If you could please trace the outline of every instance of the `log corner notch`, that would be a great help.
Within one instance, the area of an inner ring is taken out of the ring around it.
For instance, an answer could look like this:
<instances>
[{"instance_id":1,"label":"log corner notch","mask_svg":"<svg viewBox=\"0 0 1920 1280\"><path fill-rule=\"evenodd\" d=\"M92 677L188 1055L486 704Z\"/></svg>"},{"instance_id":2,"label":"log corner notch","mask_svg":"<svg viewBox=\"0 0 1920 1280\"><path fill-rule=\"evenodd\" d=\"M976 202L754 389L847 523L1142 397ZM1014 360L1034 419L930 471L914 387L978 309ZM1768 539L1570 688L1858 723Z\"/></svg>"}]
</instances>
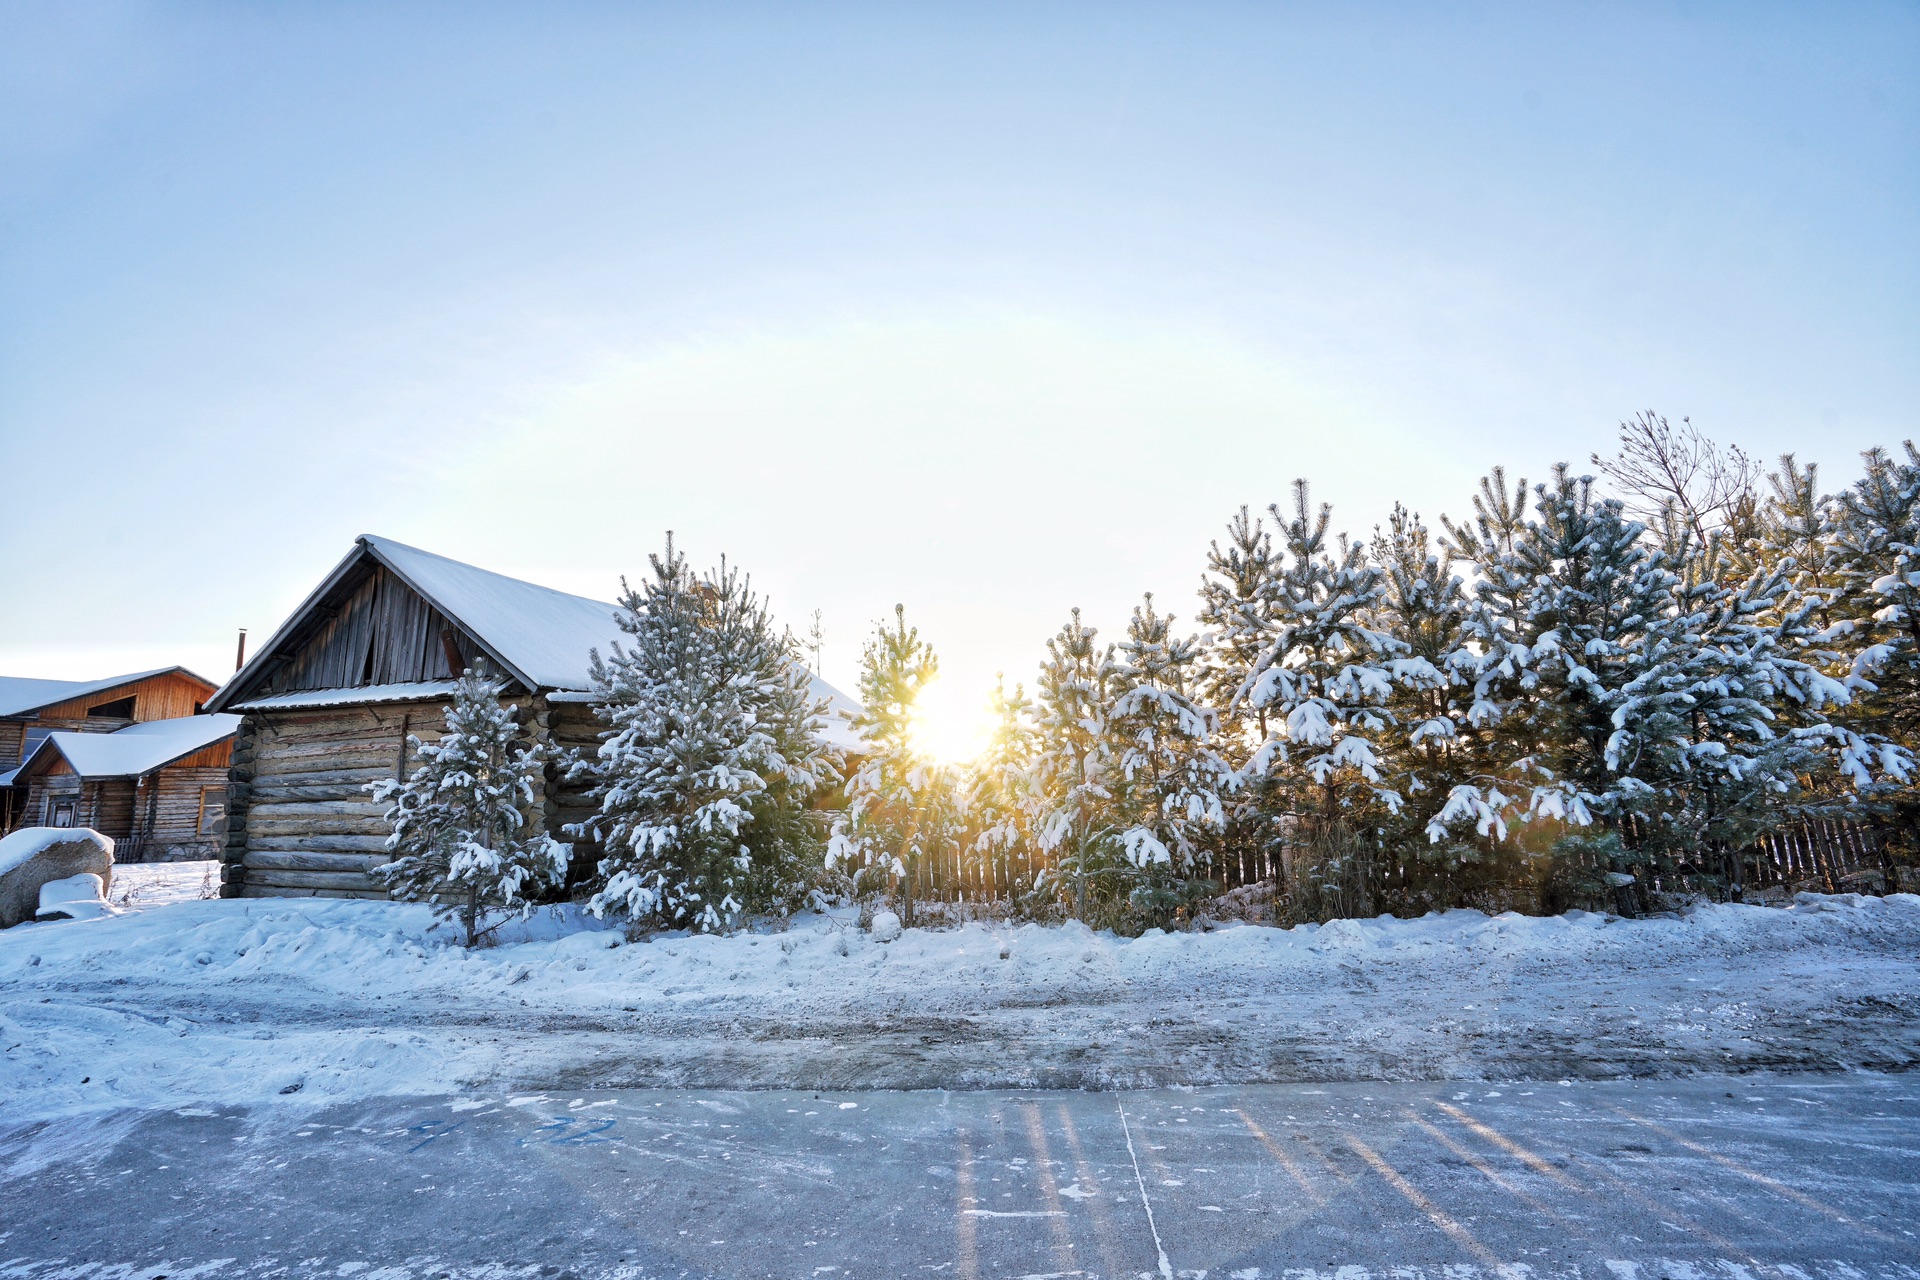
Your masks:
<instances>
[{"instance_id":1,"label":"log corner notch","mask_svg":"<svg viewBox=\"0 0 1920 1280\"><path fill-rule=\"evenodd\" d=\"M244 718L234 737L227 789L225 832L222 853L220 896L224 898L240 897L245 883L244 861L247 838L247 817L251 802L255 755L254 716Z\"/></svg>"}]
</instances>

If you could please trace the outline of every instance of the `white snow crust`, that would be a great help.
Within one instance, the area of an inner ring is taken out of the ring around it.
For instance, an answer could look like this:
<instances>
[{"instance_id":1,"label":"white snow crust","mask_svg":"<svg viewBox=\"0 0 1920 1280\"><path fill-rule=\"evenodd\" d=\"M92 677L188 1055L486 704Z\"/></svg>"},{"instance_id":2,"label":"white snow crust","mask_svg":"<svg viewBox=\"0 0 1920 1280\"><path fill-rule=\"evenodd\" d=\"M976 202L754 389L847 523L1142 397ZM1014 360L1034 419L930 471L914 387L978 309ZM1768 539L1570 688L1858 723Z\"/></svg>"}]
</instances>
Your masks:
<instances>
[{"instance_id":1,"label":"white snow crust","mask_svg":"<svg viewBox=\"0 0 1920 1280\"><path fill-rule=\"evenodd\" d=\"M25 827L0 839L0 874L4 874L53 845L80 839L90 839L111 856L115 847L114 840L88 828Z\"/></svg>"},{"instance_id":2,"label":"white snow crust","mask_svg":"<svg viewBox=\"0 0 1920 1280\"><path fill-rule=\"evenodd\" d=\"M889 945L876 944L850 913L802 917L784 932L715 937L670 935L633 943L573 908L544 910L506 929L502 946L464 952L424 906L351 900L251 899L176 902L74 926L33 926L0 933L0 1117L12 1119L124 1105L175 1105L194 1100L315 1104L374 1096L594 1087L1104 1087L1343 1079L1543 1079L1910 1067L1920 1062L1920 897L1805 897L1789 909L1712 905L1685 917L1629 921L1583 913L1543 919L1462 911L1281 929L1251 925L1126 940L1073 924L910 929Z\"/></svg>"}]
</instances>

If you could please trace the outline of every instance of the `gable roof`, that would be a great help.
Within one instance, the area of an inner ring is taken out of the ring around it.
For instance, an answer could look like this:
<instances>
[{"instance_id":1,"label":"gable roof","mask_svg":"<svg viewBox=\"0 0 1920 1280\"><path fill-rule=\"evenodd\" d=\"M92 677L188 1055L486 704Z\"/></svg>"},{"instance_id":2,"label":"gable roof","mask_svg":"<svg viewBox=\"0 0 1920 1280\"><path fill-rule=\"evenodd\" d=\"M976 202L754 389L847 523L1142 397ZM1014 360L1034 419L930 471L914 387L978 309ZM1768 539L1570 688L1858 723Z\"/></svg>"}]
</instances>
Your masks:
<instances>
[{"instance_id":1,"label":"gable roof","mask_svg":"<svg viewBox=\"0 0 1920 1280\"><path fill-rule=\"evenodd\" d=\"M205 714L139 723L108 734L61 731L50 733L16 772L23 778L55 754L64 757L77 774L86 779L130 777L151 772L233 736L244 717L230 714Z\"/></svg>"},{"instance_id":2,"label":"gable roof","mask_svg":"<svg viewBox=\"0 0 1920 1280\"><path fill-rule=\"evenodd\" d=\"M214 689L214 683L181 666L174 666L91 681L73 681L0 676L0 716L28 715L46 707L170 673L179 673Z\"/></svg>"},{"instance_id":3,"label":"gable roof","mask_svg":"<svg viewBox=\"0 0 1920 1280\"><path fill-rule=\"evenodd\" d=\"M361 535L347 556L229 683L207 703L209 710L277 706L302 695L269 695L253 689L280 647L351 573L368 558L382 565L471 638L508 674L530 690L581 692L591 689L589 650L605 651L622 636L617 620L622 607L526 582L374 535ZM810 673L811 693L830 702L824 736L837 746L854 744L839 712L860 709L851 698ZM355 701L380 689L355 689ZM307 696L298 705L322 705Z\"/></svg>"},{"instance_id":4,"label":"gable roof","mask_svg":"<svg viewBox=\"0 0 1920 1280\"><path fill-rule=\"evenodd\" d=\"M590 685L588 651L597 647L603 652L619 637L618 606L569 594L485 570L380 537L364 534L360 540L378 559L440 611L463 626L531 688L586 689Z\"/></svg>"}]
</instances>

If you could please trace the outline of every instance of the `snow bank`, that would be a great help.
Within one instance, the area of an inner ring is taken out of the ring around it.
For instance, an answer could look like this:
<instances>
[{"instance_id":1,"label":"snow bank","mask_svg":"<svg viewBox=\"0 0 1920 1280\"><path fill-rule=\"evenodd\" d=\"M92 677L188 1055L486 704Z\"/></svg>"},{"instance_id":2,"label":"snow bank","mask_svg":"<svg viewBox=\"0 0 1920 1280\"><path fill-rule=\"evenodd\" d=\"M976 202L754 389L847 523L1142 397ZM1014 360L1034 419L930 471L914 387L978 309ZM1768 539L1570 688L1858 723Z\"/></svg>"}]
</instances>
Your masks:
<instances>
[{"instance_id":1,"label":"snow bank","mask_svg":"<svg viewBox=\"0 0 1920 1280\"><path fill-rule=\"evenodd\" d=\"M679 1087L1072 1087L1326 1079L1558 1078L1920 1065L1920 897L1807 897L1788 909L1709 905L1683 918L1633 920L1576 912L1550 919L1460 911L1279 929L1252 925L1124 939L1073 924L910 929L883 946L848 913L800 918L789 930L724 937L666 935L638 944L574 909L548 909L503 930L502 946L466 952L423 905L320 899L188 900L75 928L31 928L0 935L0 1120L64 1110L213 1099L313 1103L390 1094L449 1094L477 1088Z\"/></svg>"},{"instance_id":2,"label":"snow bank","mask_svg":"<svg viewBox=\"0 0 1920 1280\"><path fill-rule=\"evenodd\" d=\"M88 828L29 827L20 829L0 839L0 876L5 874L53 845L88 838L111 857L115 848L114 840Z\"/></svg>"}]
</instances>

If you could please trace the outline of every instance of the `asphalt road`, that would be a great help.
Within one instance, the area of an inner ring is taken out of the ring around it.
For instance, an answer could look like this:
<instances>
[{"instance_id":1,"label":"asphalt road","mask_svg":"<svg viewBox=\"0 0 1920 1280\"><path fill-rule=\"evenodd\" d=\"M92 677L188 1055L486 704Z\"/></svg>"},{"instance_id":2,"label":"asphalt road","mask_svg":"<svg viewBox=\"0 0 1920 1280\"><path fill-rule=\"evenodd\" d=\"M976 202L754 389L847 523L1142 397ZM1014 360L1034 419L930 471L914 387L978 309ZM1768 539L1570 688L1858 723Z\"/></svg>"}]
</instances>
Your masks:
<instances>
[{"instance_id":1,"label":"asphalt road","mask_svg":"<svg viewBox=\"0 0 1920 1280\"><path fill-rule=\"evenodd\" d=\"M1466 1280L1479 1275L1610 1280L1920 1280L1920 1077L1854 1076L1554 1084L1334 1084L1127 1092L870 1093L629 1091L458 1099L395 1099L328 1110L271 1107L111 1113L0 1132L0 1276L53 1280L323 1275L373 1280L524 1276L895 1278L1108 1277Z\"/></svg>"}]
</instances>

